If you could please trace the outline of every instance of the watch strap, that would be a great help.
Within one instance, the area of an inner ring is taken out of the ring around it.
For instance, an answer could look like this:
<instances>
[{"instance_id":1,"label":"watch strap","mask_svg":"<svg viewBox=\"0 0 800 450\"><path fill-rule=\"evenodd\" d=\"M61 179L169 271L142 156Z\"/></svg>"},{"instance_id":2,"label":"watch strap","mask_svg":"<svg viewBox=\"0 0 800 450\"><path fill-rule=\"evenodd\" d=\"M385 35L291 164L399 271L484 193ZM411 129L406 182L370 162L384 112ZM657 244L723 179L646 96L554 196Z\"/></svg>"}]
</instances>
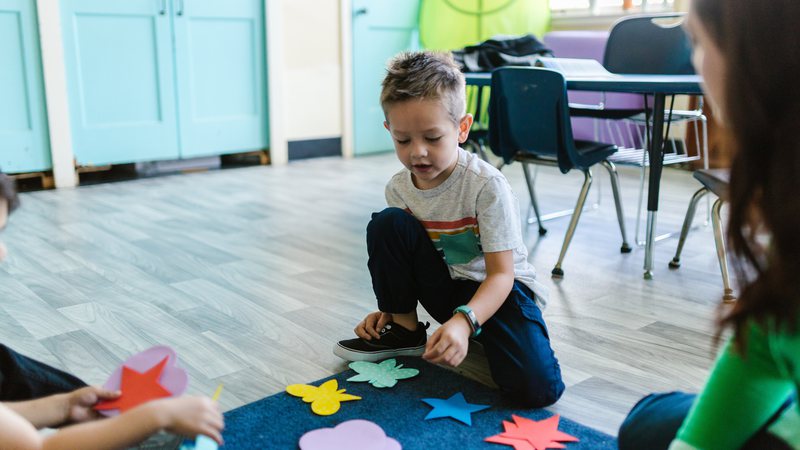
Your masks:
<instances>
[{"instance_id":1,"label":"watch strap","mask_svg":"<svg viewBox=\"0 0 800 450\"><path fill-rule=\"evenodd\" d=\"M453 310L453 315L460 313L464 315L468 322L471 328L472 332L471 338L477 337L481 331L481 327L473 310L469 307L465 305L461 305Z\"/></svg>"}]
</instances>

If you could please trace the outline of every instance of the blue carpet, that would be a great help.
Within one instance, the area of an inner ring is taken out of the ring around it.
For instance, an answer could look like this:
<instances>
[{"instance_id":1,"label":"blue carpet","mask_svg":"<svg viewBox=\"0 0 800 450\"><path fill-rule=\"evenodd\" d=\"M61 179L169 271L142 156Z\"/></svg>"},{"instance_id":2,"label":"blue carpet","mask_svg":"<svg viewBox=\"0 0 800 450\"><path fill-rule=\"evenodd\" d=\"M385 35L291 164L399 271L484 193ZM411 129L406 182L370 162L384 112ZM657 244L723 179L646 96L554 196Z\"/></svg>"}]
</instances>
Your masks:
<instances>
[{"instance_id":1,"label":"blue carpet","mask_svg":"<svg viewBox=\"0 0 800 450\"><path fill-rule=\"evenodd\" d=\"M376 423L384 429L389 437L396 439L406 449L463 449L512 450L510 446L487 443L482 439L502 432L502 420L511 420L512 414L538 420L550 417L551 413L542 409L520 409L511 404L494 390L450 371L429 364L418 358L396 358L404 367L419 368L420 374L413 378L399 381L396 387L379 389L367 384L344 381L356 373L351 370L309 384L319 386L322 382L334 378L347 393L361 396L363 400L344 402L338 412L331 416L316 416L302 399L282 392L236 409L226 413L225 450L248 449L296 449L300 437L309 430L325 427L332 427L350 419L365 419ZM421 398L448 398L460 390L469 403L492 405L489 409L472 414L472 427L467 426L449 418L423 420L431 409ZM559 429L580 439L580 443L567 443L567 450L588 449L617 449L615 438L562 417ZM302 384L308 380L296 380Z\"/></svg>"}]
</instances>

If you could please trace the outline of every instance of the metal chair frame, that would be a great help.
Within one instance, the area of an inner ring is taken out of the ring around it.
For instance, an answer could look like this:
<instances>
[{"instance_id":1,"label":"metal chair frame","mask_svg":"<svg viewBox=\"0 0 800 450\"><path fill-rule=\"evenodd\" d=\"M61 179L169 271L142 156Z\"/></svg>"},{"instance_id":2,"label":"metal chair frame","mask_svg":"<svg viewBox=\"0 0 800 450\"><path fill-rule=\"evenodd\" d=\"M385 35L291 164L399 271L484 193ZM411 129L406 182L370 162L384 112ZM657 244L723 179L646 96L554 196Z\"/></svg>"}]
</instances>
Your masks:
<instances>
[{"instance_id":1,"label":"metal chair frame","mask_svg":"<svg viewBox=\"0 0 800 450\"><path fill-rule=\"evenodd\" d=\"M663 25L656 22L675 19L683 20L685 13L667 13L663 14L650 14L627 17L616 22L610 31L603 59L603 66L612 73L633 74L690 74L694 72L691 62L691 46L688 38L679 27L680 22ZM615 110L606 106L606 93L601 93L600 103L594 105L570 104L570 108L592 112L591 117L595 117L595 141L600 139L598 121L604 119L608 138L621 149L609 159L617 164L641 167L640 181L634 241L639 247L645 244L644 239L640 239L646 171L649 166L647 147L649 133L642 134L641 126L649 127L650 121L646 95L644 98L644 113L624 118L602 118L603 110L613 117ZM708 169L707 117L702 113L702 98L698 109L687 111L670 109L668 125L679 122L691 122L695 127L695 142L698 153L694 155L679 153L672 139L673 152L665 154L663 166L703 159L704 169ZM637 130L640 143L644 143L643 148L626 147L625 143L637 143L631 132L631 125ZM631 46L631 42L639 42L634 37L644 35L650 38L644 45ZM655 241L666 239L676 233L666 233L656 237ZM623 134L620 121L626 124L627 137ZM616 133L611 128L614 121Z\"/></svg>"},{"instance_id":2,"label":"metal chair frame","mask_svg":"<svg viewBox=\"0 0 800 450\"><path fill-rule=\"evenodd\" d=\"M735 301L736 298L731 287L729 273L725 243L720 212L724 201L719 196L712 206L711 213L712 224L718 261L721 272L723 284L723 294L722 298L723 302L728 303ZM695 192L690 202L682 227L678 244L675 255L669 263L670 269L676 269L680 267L680 257L695 215L697 205L701 199L711 192L707 187L703 187Z\"/></svg>"}]
</instances>

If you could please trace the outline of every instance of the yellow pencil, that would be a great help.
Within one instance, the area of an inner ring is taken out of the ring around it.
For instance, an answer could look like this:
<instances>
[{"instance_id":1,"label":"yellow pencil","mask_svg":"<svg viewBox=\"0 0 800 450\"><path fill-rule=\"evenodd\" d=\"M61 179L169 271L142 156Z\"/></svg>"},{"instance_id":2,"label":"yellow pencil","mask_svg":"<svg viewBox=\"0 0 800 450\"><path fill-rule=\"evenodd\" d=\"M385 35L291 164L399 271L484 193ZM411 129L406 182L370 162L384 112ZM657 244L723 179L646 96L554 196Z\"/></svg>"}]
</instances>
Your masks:
<instances>
[{"instance_id":1,"label":"yellow pencil","mask_svg":"<svg viewBox=\"0 0 800 450\"><path fill-rule=\"evenodd\" d=\"M223 388L223 384L221 382L216 389L214 395L213 393L212 399L213 401L217 401L219 398L221 394Z\"/></svg>"}]
</instances>

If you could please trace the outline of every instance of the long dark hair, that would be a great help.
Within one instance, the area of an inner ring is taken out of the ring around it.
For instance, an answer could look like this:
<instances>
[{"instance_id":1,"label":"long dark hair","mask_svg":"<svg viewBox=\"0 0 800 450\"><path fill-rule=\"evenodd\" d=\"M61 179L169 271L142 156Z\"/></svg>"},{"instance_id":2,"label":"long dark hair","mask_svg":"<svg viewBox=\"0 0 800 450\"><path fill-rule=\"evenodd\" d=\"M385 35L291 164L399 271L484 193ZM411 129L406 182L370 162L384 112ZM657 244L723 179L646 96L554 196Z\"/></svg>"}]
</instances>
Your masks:
<instances>
[{"instance_id":1,"label":"long dark hair","mask_svg":"<svg viewBox=\"0 0 800 450\"><path fill-rule=\"evenodd\" d=\"M797 25L800 14L800 0L693 0L692 7L703 27L722 52L726 66L724 93L724 125L734 152L731 174L728 238L741 290L738 301L730 312L720 317L719 329L734 328L736 342L742 350L746 344L747 326L752 322L796 330L800 308L800 156L800 32Z\"/></svg>"}]
</instances>

